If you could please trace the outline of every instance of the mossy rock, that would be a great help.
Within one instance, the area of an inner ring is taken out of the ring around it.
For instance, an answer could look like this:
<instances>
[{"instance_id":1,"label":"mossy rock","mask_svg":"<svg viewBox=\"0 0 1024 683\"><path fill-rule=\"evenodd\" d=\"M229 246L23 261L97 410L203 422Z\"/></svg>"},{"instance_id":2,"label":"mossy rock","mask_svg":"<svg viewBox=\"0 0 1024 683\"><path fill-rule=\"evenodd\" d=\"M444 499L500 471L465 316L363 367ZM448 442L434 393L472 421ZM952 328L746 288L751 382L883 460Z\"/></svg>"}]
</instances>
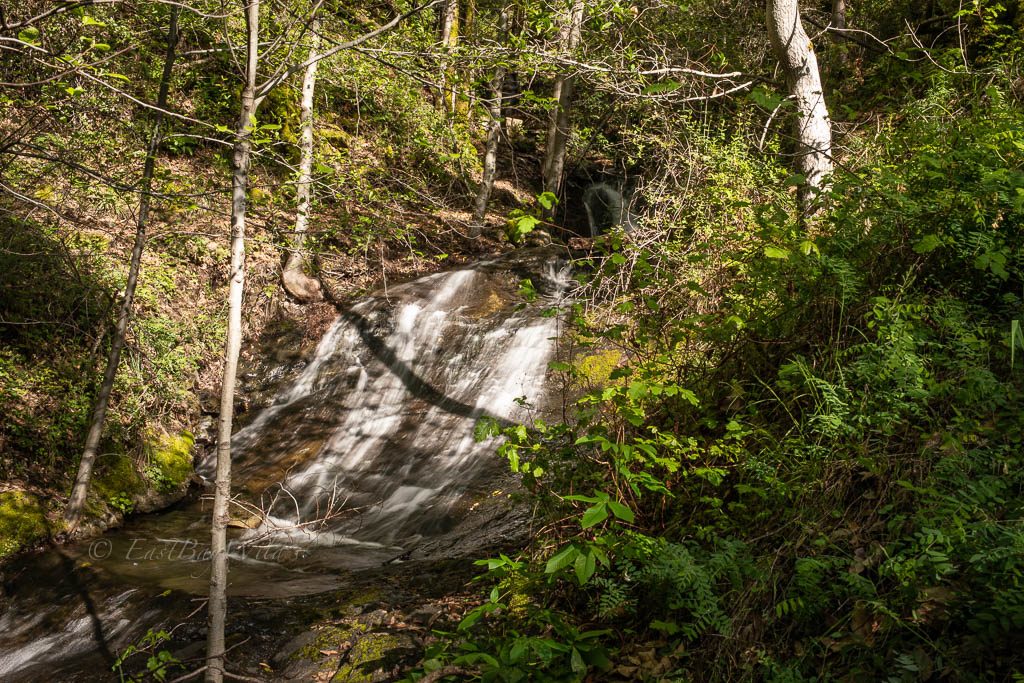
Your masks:
<instances>
[{"instance_id":1,"label":"mossy rock","mask_svg":"<svg viewBox=\"0 0 1024 683\"><path fill-rule=\"evenodd\" d=\"M36 496L22 491L7 491L0 493L0 559L48 536L51 530L44 506Z\"/></svg>"},{"instance_id":2,"label":"mossy rock","mask_svg":"<svg viewBox=\"0 0 1024 683\"><path fill-rule=\"evenodd\" d=\"M183 431L175 435L169 434L154 434L146 441L145 452L147 461L146 476L154 487L163 493L181 488L188 480L193 471L193 449L195 441L193 433L187 431Z\"/></svg>"},{"instance_id":3,"label":"mossy rock","mask_svg":"<svg viewBox=\"0 0 1024 683\"><path fill-rule=\"evenodd\" d=\"M361 636L353 646L345 664L338 669L332 681L356 683L370 683L387 679L379 674L381 669L391 669L391 664L389 655L394 651L402 648L404 644L403 640L394 635L388 633L372 632Z\"/></svg>"},{"instance_id":4,"label":"mossy rock","mask_svg":"<svg viewBox=\"0 0 1024 683\"><path fill-rule=\"evenodd\" d=\"M102 499L107 500L120 496L130 498L145 492L146 484L144 479L138 470L133 459L125 454L112 454L98 458L97 470L93 480L92 488Z\"/></svg>"}]
</instances>

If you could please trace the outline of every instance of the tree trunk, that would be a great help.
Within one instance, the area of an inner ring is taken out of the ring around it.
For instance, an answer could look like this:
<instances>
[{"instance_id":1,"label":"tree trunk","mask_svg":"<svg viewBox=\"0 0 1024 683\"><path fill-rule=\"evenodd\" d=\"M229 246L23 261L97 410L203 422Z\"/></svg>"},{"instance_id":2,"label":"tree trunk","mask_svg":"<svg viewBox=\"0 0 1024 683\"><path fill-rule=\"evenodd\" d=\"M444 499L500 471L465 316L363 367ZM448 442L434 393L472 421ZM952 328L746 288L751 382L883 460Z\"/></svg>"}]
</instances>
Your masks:
<instances>
[{"instance_id":1,"label":"tree trunk","mask_svg":"<svg viewBox=\"0 0 1024 683\"><path fill-rule=\"evenodd\" d=\"M303 302L318 301L322 299L321 284L304 272L305 260L305 239L311 202L314 125L313 114L315 85L319 61L311 61L306 68L302 85L301 110L300 159L297 189L297 211L292 246L282 273L282 283L289 295ZM319 49L319 22L315 18L310 26L311 38L309 60L315 60Z\"/></svg>"},{"instance_id":2,"label":"tree trunk","mask_svg":"<svg viewBox=\"0 0 1024 683\"><path fill-rule=\"evenodd\" d=\"M208 609L208 636L205 680L209 683L222 683L224 674L225 626L227 607L227 585L228 557L226 532L230 514L231 478L231 442L235 383L242 336L242 311L245 269L246 198L251 152L252 120L257 109L256 85L259 27L259 0L241 0L246 9L247 44L245 82L241 96L241 105L233 157L231 236L231 254L228 327L221 392L217 445L215 492L211 525L211 573Z\"/></svg>"},{"instance_id":3,"label":"tree trunk","mask_svg":"<svg viewBox=\"0 0 1024 683\"><path fill-rule=\"evenodd\" d=\"M459 37L459 0L445 0L444 11L441 34L441 44L446 54L441 72L441 98L444 106L450 113L454 113L456 108L457 89L454 84L454 71L450 66L450 52L457 46Z\"/></svg>"},{"instance_id":4,"label":"tree trunk","mask_svg":"<svg viewBox=\"0 0 1024 683\"><path fill-rule=\"evenodd\" d=\"M570 131L570 112L574 91L574 77L570 75L559 75L555 80L553 98L556 103L550 114L543 168L544 190L560 197L564 169L566 146ZM580 42L585 6L583 0L573 0L562 28L560 39L560 52L568 56L576 49Z\"/></svg>"},{"instance_id":5,"label":"tree trunk","mask_svg":"<svg viewBox=\"0 0 1024 683\"><path fill-rule=\"evenodd\" d=\"M840 65L845 65L848 61L848 45L845 35L841 32L847 28L846 17L846 0L833 0L831 22L831 26L838 30L833 43L836 49L837 59Z\"/></svg>"},{"instance_id":6,"label":"tree trunk","mask_svg":"<svg viewBox=\"0 0 1024 683\"><path fill-rule=\"evenodd\" d=\"M475 201L472 224L470 230L470 237L480 237L489 199L492 192L496 173L497 156L502 124L502 100L504 88L505 67L500 64L495 69L494 76L491 82L491 101L488 106L489 117L483 167L483 175L480 187ZM507 14L503 12L500 19L499 32L504 36L508 29Z\"/></svg>"},{"instance_id":7,"label":"tree trunk","mask_svg":"<svg viewBox=\"0 0 1024 683\"><path fill-rule=\"evenodd\" d=\"M802 25L797 0L767 0L766 12L768 33L772 48L784 71L790 93L797 103L796 134L798 169L805 179L800 194L801 205L805 215L813 215L816 197L827 187L827 178L833 168L831 157L831 124L824 99L817 59L813 47Z\"/></svg>"},{"instance_id":8,"label":"tree trunk","mask_svg":"<svg viewBox=\"0 0 1024 683\"><path fill-rule=\"evenodd\" d=\"M176 47L178 40L178 23L179 7L171 6L164 66L159 88L155 117L143 169L136 232L125 291L121 304L102 382L97 395L91 422L72 493L65 511L65 517L69 530L74 530L80 523L103 430L106 414L122 351L131 314L145 243L157 152L162 138L163 111L166 107Z\"/></svg>"}]
</instances>

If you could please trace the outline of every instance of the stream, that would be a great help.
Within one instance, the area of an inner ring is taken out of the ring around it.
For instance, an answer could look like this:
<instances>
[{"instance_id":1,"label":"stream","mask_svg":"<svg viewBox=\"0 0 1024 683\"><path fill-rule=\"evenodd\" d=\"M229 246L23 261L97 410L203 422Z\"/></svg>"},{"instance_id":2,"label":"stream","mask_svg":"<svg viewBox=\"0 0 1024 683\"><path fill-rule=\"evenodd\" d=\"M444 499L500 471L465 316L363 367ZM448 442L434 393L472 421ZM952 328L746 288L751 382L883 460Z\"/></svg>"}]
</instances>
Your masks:
<instances>
[{"instance_id":1,"label":"stream","mask_svg":"<svg viewBox=\"0 0 1024 683\"><path fill-rule=\"evenodd\" d=\"M473 426L485 415L504 423L530 420L550 410L544 384L559 332L557 310L570 284L566 262L551 250L534 250L423 277L362 299L342 311L301 366L270 371L281 379L268 404L233 435L233 491L239 495L231 531L229 630L263 629L283 634L296 604L311 604L360 575L367 576L397 562L469 556L488 540L523 524L522 518L483 504L507 469L494 454L495 443L477 443ZM117 655L151 629L168 629L189 619L200 624L205 614L204 597L208 589L209 500L193 496L166 511L136 517L99 538L24 556L3 568L3 594L0 603L0 681L116 681L110 667ZM182 639L194 655L205 637L202 626L194 626ZM210 452L196 466L200 475L212 477L214 453ZM517 293L523 279L531 280L525 297Z\"/></svg>"}]
</instances>

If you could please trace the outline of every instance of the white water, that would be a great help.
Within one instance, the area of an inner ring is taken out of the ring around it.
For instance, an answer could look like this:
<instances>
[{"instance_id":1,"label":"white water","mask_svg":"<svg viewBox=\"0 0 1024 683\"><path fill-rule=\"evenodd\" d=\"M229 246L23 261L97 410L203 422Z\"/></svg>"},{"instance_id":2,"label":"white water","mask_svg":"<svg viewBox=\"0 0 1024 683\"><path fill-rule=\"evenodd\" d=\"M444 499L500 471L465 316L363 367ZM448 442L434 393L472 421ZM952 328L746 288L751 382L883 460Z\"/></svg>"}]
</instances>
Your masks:
<instances>
[{"instance_id":1,"label":"white water","mask_svg":"<svg viewBox=\"0 0 1024 683\"><path fill-rule=\"evenodd\" d=\"M244 449L259 440L257 434L273 426L273 416L285 406L315 395L318 401L317 439L322 441L313 457L287 474L276 490L277 500L261 525L247 534L248 539L268 537L323 546L355 543L409 548L424 535L444 531L451 509L470 484L493 463L493 444L477 444L472 437L476 420L484 415L503 420L529 419L528 404L540 400L548 363L554 351L558 318L537 316L536 307L516 312L509 304L482 316L480 296L487 293L488 274L472 268L425 277L408 290L392 290L390 297L365 300L333 324L308 367L273 407L235 438L236 447ZM568 281L550 262L546 276L550 290L546 304L557 303ZM342 515L325 523L324 519L356 506L359 515Z\"/></svg>"}]
</instances>

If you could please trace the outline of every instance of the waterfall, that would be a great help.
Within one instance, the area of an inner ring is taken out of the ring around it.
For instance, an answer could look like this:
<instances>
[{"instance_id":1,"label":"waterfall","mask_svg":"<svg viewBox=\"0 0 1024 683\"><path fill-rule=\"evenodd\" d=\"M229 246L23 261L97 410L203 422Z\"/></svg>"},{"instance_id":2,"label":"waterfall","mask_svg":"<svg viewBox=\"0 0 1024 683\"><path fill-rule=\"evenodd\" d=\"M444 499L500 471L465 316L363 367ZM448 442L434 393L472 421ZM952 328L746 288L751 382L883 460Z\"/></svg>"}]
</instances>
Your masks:
<instances>
[{"instance_id":1,"label":"waterfall","mask_svg":"<svg viewBox=\"0 0 1024 683\"><path fill-rule=\"evenodd\" d=\"M537 306L556 304L568 281L552 259L541 276L543 300L533 307L518 308L509 290L498 287L486 264L427 277L364 300L341 315L328 331L308 367L271 408L235 437L233 444L244 468L282 462L280 481L270 482L264 519L246 538L276 539L327 546L407 547L425 536L441 533L452 523L451 511L466 490L494 474L493 445L475 443L472 428L483 415L507 422L529 417L525 404L539 401L557 330L557 317L537 316ZM306 452L300 464L294 464L296 452Z\"/></svg>"},{"instance_id":2,"label":"waterfall","mask_svg":"<svg viewBox=\"0 0 1024 683\"><path fill-rule=\"evenodd\" d=\"M528 420L544 409L544 380L558 334L558 316L548 314L559 306L570 282L564 262L549 253L516 253L508 257L424 277L360 300L339 315L321 339L304 368L278 391L271 403L233 437L234 488L243 507L234 508L233 517L254 520L248 529L232 529L229 593L234 597L279 600L338 589L346 571L379 569L382 563L417 548L423 557L442 557L464 539L457 526L470 518L474 497L488 496L507 468L494 455L494 443L477 444L472 436L477 419L485 415L505 423ZM109 655L138 640L145 631L180 623L194 607L187 594L204 595L208 587L209 508L198 500L166 512L138 517L97 540L24 557L5 571L0 618L0 681L68 680L87 681L109 678ZM530 303L517 294L522 278L529 278L537 297ZM202 475L212 473L212 457L197 468Z\"/></svg>"},{"instance_id":3,"label":"waterfall","mask_svg":"<svg viewBox=\"0 0 1024 683\"><path fill-rule=\"evenodd\" d=\"M591 237L596 237L617 226L621 226L627 231L634 229L635 217L620 191L607 183L601 182L590 186L583 192L582 201L586 212Z\"/></svg>"}]
</instances>

